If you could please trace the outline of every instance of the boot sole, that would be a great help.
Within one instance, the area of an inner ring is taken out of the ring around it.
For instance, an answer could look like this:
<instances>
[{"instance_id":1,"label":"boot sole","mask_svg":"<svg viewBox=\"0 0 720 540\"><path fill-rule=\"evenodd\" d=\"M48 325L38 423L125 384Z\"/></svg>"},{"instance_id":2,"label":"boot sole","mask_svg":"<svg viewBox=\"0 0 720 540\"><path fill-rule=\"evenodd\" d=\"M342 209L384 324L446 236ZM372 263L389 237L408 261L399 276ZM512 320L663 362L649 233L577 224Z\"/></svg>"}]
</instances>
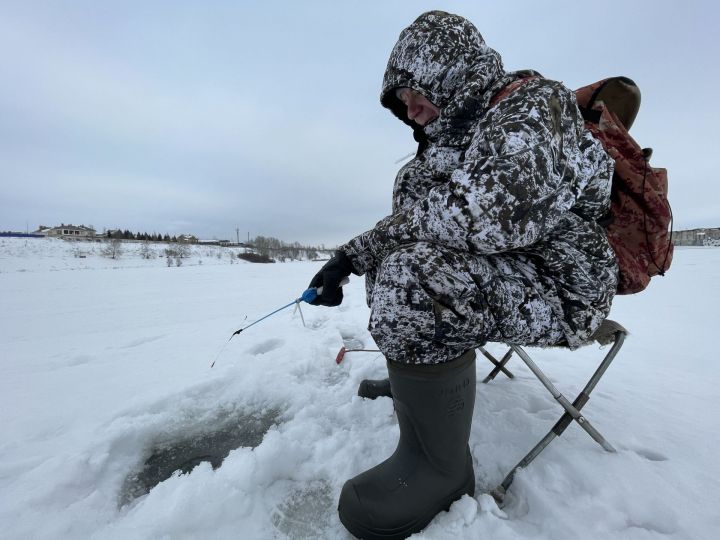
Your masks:
<instances>
[{"instance_id":1,"label":"boot sole","mask_svg":"<svg viewBox=\"0 0 720 540\"><path fill-rule=\"evenodd\" d=\"M371 529L344 516L339 511L339 517L341 522L350 533L357 538L364 540L402 540L424 529L440 512L447 511L454 502L466 495L474 496L475 488L475 479L473 474L471 480L463 487L444 499L432 510L415 520L402 526L391 529Z\"/></svg>"}]
</instances>

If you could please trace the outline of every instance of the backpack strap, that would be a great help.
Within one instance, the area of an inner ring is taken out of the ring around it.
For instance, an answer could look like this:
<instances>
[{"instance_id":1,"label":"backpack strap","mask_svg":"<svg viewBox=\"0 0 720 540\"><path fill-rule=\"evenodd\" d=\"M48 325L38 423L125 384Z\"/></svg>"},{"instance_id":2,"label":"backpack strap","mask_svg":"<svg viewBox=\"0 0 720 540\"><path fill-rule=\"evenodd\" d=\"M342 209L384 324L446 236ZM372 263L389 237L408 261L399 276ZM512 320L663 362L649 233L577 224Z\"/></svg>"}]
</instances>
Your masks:
<instances>
[{"instance_id":1,"label":"backpack strap","mask_svg":"<svg viewBox=\"0 0 720 540\"><path fill-rule=\"evenodd\" d=\"M535 79L540 78L536 76L529 76L517 79L513 81L498 91L491 99L490 103L490 107L493 107L502 100L528 82Z\"/></svg>"}]
</instances>

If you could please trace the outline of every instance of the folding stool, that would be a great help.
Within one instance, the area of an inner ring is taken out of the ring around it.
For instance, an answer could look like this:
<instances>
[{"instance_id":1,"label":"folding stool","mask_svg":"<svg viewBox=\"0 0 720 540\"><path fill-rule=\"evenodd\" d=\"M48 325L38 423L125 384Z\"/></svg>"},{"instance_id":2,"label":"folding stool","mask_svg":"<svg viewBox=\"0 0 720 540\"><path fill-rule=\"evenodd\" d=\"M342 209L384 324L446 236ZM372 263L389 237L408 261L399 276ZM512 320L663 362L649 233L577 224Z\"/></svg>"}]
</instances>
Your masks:
<instances>
[{"instance_id":1,"label":"folding stool","mask_svg":"<svg viewBox=\"0 0 720 540\"><path fill-rule=\"evenodd\" d=\"M513 379L512 373L505 367L513 353L517 354L565 410L563 414L543 439L508 473L503 481L490 493L498 502L502 502L507 491L513 481L516 471L529 465L548 445L555 438L560 436L570 424L574 420L597 442L608 452L616 451L580 412L588 401L591 393L621 348L628 333L626 329L616 322L606 319L592 336L588 344L597 342L601 345L613 344L599 366L584 388L572 403L562 395L521 346L517 345L509 345L509 349L500 361L482 347L478 348L482 354L496 366L482 382L488 383L501 372Z\"/></svg>"}]
</instances>

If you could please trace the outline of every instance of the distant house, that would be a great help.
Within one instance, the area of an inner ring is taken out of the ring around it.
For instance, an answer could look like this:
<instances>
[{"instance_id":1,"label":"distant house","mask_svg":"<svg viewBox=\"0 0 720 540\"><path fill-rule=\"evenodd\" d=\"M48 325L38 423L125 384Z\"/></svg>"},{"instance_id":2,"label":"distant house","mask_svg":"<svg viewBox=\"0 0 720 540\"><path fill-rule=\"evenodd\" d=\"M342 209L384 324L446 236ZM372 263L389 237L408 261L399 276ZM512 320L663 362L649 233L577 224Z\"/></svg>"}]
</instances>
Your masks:
<instances>
[{"instance_id":1,"label":"distant house","mask_svg":"<svg viewBox=\"0 0 720 540\"><path fill-rule=\"evenodd\" d=\"M186 234L188 235L178 235L176 240L180 243L193 244L197 244L198 242L198 238L192 235Z\"/></svg>"},{"instance_id":2,"label":"distant house","mask_svg":"<svg viewBox=\"0 0 720 540\"><path fill-rule=\"evenodd\" d=\"M673 242L679 246L715 246L720 245L720 228L703 228L699 229L685 230L677 231L673 231L672 236Z\"/></svg>"},{"instance_id":3,"label":"distant house","mask_svg":"<svg viewBox=\"0 0 720 540\"><path fill-rule=\"evenodd\" d=\"M67 239L88 239L93 238L97 235L95 229L82 225L78 226L62 224L60 226L52 227L46 227L41 225L35 234L43 234L48 237L51 237Z\"/></svg>"}]
</instances>

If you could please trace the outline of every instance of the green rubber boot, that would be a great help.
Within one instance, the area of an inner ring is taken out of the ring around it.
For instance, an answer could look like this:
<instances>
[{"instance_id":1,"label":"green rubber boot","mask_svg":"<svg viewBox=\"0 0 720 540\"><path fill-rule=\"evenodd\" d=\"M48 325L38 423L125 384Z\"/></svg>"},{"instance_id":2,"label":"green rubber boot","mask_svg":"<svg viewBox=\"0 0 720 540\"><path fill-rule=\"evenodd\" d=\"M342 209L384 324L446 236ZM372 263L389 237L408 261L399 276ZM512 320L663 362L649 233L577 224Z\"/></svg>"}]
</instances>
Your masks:
<instances>
[{"instance_id":1,"label":"green rubber boot","mask_svg":"<svg viewBox=\"0 0 720 540\"><path fill-rule=\"evenodd\" d=\"M379 397L388 397L392 398L392 392L389 378L378 380L365 379L361 382L358 388L358 395L361 397L374 400Z\"/></svg>"},{"instance_id":2,"label":"green rubber boot","mask_svg":"<svg viewBox=\"0 0 720 540\"><path fill-rule=\"evenodd\" d=\"M409 365L388 362L389 377L400 430L400 439L394 454L384 462L346 482L341 493L338 509L341 522L355 536L366 540L381 539L403 539L421 530L440 512L448 509L451 504L465 494L474 495L475 481L472 459L468 444L476 391L475 354L472 349L454 361L433 365Z\"/></svg>"}]
</instances>

